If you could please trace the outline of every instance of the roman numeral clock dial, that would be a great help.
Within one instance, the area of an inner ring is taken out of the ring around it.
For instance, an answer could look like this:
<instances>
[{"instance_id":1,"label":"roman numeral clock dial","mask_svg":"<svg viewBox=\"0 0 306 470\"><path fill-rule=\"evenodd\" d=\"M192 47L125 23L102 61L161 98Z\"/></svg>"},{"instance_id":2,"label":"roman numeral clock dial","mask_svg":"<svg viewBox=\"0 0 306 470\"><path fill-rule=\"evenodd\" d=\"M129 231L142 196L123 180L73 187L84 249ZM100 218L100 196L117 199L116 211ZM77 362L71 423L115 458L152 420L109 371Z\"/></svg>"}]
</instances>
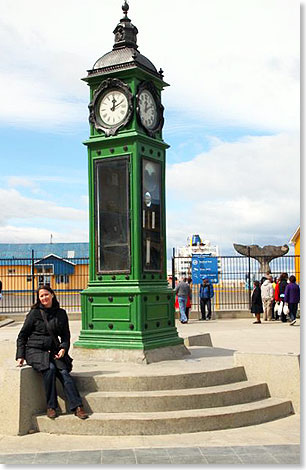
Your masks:
<instances>
[{"instance_id":1,"label":"roman numeral clock dial","mask_svg":"<svg viewBox=\"0 0 306 470\"><path fill-rule=\"evenodd\" d=\"M152 137L155 137L157 132L161 130L164 121L163 116L163 107L161 103L160 97L153 83L149 81L147 82L142 82L138 88L138 92L136 97L137 103L136 111L138 120L143 128L145 129L146 133Z\"/></svg>"},{"instance_id":2,"label":"roman numeral clock dial","mask_svg":"<svg viewBox=\"0 0 306 470\"><path fill-rule=\"evenodd\" d=\"M125 118L127 114L128 110L128 102L127 98L125 94L119 91L110 91L103 95L99 107L99 112L101 121L107 126L117 125L122 122Z\"/></svg>"},{"instance_id":3,"label":"roman numeral clock dial","mask_svg":"<svg viewBox=\"0 0 306 470\"><path fill-rule=\"evenodd\" d=\"M140 118L143 125L145 127L148 129L153 129L156 127L157 119L157 111L156 104L152 95L148 90L144 90L139 96L139 104Z\"/></svg>"},{"instance_id":4,"label":"roman numeral clock dial","mask_svg":"<svg viewBox=\"0 0 306 470\"><path fill-rule=\"evenodd\" d=\"M133 97L130 89L128 85L119 79L108 78L102 82L98 88L94 91L92 100L89 106L90 112L89 120L94 126L96 130L101 131L107 136L115 135L121 129L129 123L133 114Z\"/></svg>"}]
</instances>

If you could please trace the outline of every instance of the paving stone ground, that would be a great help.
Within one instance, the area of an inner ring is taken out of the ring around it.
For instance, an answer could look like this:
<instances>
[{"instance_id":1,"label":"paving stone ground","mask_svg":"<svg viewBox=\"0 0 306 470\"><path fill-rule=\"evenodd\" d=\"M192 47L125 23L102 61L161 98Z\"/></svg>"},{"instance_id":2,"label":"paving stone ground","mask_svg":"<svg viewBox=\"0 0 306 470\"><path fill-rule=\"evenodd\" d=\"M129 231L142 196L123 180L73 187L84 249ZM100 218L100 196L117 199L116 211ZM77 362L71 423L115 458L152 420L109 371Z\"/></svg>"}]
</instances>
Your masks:
<instances>
[{"instance_id":1,"label":"paving stone ground","mask_svg":"<svg viewBox=\"0 0 306 470\"><path fill-rule=\"evenodd\" d=\"M44 452L17 454L4 454L0 455L0 464L17 464L21 465L36 464L42 464L46 465L55 464L77 464L81 465L94 464L118 464L122 465L139 464L234 464L288 464L295 465L300 464L300 445L272 445L268 446L238 446L216 447L197 447L153 448L115 449L108 449L88 451Z\"/></svg>"},{"instance_id":2,"label":"paving stone ground","mask_svg":"<svg viewBox=\"0 0 306 470\"><path fill-rule=\"evenodd\" d=\"M39 433L23 436L0 436L0 464L24 465L31 464L76 464L81 465L94 464L177 464L261 464L296 465L300 464L299 432L300 428L299 415L295 414L286 418L254 426L203 433L152 436L122 436L118 438L111 436L61 436ZM193 320L187 325L177 324L181 336L210 332L215 349L218 348L224 353L217 357L211 357L212 361L222 360L227 364L235 350L247 352L298 353L300 349L300 328L274 322L269 322L258 329L258 325L253 325L251 316L250 319L221 320L203 323ZM22 324L13 324L0 328L0 338L7 347L7 356L14 358L16 336ZM80 323L71 321L72 340L77 339Z\"/></svg>"}]
</instances>

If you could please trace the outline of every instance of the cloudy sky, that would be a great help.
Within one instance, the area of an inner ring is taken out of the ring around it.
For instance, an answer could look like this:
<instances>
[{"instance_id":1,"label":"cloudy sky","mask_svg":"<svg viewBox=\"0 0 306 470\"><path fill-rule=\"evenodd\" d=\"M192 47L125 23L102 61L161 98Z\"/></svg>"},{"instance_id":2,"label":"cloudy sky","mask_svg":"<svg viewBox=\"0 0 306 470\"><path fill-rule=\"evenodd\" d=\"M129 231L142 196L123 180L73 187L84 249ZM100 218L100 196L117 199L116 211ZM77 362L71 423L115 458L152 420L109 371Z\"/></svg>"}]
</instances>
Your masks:
<instances>
[{"instance_id":1,"label":"cloudy sky","mask_svg":"<svg viewBox=\"0 0 306 470\"><path fill-rule=\"evenodd\" d=\"M299 28L300 2L293 0L184 0L130 0L129 17L139 30L138 39L139 51L165 72L165 80L172 85L163 91L165 113L164 140L171 146L167 154L167 218L168 248L185 244L188 236L196 232L218 246L222 255L233 253L232 243L278 244L287 243L299 224L299 151L299 61L300 49ZM121 0L53 0L49 3L38 0L0 0L0 135L1 141L0 160L0 242L49 242L51 232L54 242L88 241L87 150L81 143L88 138L88 86L81 80L99 57L111 50L114 42L113 30L122 15Z\"/></svg>"}]
</instances>

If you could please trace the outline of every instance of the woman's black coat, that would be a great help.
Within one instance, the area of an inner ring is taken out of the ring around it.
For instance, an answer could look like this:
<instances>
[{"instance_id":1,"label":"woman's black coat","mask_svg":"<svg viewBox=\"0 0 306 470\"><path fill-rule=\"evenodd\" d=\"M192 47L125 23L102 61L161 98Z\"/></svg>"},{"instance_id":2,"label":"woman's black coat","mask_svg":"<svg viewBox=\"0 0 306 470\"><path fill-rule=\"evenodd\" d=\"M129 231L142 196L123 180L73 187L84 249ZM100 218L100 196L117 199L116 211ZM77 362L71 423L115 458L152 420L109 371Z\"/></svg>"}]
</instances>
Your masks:
<instances>
[{"instance_id":1,"label":"woman's black coat","mask_svg":"<svg viewBox=\"0 0 306 470\"><path fill-rule=\"evenodd\" d=\"M279 286L279 296L281 296L282 294L281 300L284 300L284 296L285 290L287 286L287 280L284 279L280 281Z\"/></svg>"},{"instance_id":2,"label":"woman's black coat","mask_svg":"<svg viewBox=\"0 0 306 470\"><path fill-rule=\"evenodd\" d=\"M67 313L64 309L58 308L44 309L50 328L56 337L60 337L60 346L57 348L48 332L39 308L33 308L28 314L17 338L17 344L16 359L21 358L25 358L28 365L31 365L36 371L42 371L49 368L50 360L59 349L65 349L65 354L67 354L70 346L70 333ZM64 360L59 359L55 362L59 369L66 368Z\"/></svg>"},{"instance_id":3,"label":"woman's black coat","mask_svg":"<svg viewBox=\"0 0 306 470\"><path fill-rule=\"evenodd\" d=\"M252 295L251 302L251 313L256 313L254 314L263 313L263 307L261 295L261 291L260 287L256 287L253 292Z\"/></svg>"}]
</instances>

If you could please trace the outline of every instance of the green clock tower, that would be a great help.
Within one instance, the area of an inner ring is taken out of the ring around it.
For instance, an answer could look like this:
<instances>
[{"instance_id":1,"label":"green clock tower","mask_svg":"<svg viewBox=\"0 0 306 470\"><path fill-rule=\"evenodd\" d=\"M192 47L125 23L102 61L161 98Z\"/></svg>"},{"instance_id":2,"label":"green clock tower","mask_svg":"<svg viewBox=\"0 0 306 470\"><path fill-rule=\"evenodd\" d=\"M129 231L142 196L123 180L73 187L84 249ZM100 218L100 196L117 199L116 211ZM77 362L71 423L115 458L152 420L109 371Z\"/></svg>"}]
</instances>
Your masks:
<instances>
[{"instance_id":1,"label":"green clock tower","mask_svg":"<svg viewBox=\"0 0 306 470\"><path fill-rule=\"evenodd\" d=\"M163 108L161 101L161 93L166 84L163 79L163 70L158 72L153 64L138 51L137 40L138 31L127 16L129 7L126 1L122 7L124 16L114 30L115 42L112 51L104 55L97 61L84 79L90 87L90 102L89 107L90 137L84 144L88 147L89 179L90 248L89 284L81 294L82 302L82 326L79 338L73 347L95 350L140 350L144 352L164 348L187 354L175 326L173 290L168 286L166 267L165 167L166 150L169 146L162 140Z\"/></svg>"}]
</instances>

